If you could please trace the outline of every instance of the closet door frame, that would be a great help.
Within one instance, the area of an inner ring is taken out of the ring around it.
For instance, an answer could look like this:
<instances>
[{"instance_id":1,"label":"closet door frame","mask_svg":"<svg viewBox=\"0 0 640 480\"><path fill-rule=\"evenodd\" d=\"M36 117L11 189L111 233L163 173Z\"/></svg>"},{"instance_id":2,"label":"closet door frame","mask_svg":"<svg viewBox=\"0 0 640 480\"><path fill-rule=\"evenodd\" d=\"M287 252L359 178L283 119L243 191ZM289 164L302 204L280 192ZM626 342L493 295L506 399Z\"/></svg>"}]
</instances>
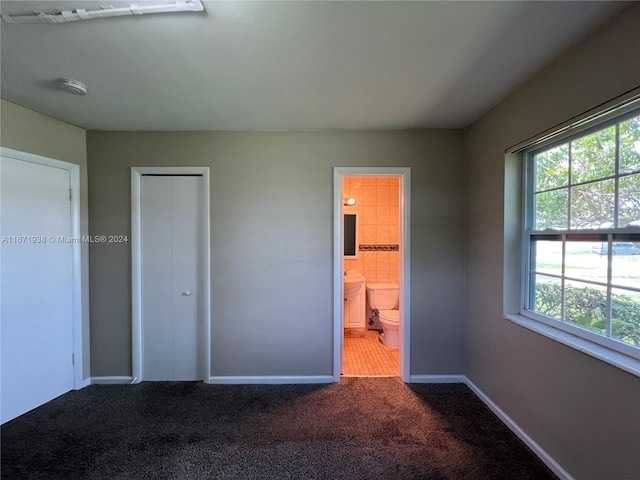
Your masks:
<instances>
[{"instance_id":1,"label":"closet door frame","mask_svg":"<svg viewBox=\"0 0 640 480\"><path fill-rule=\"evenodd\" d=\"M203 190L200 221L202 228L202 276L201 281L203 294L200 300L203 314L204 334L202 338L203 364L201 368L203 383L210 383L211 361L211 321L210 308L211 288L210 281L211 275L210 268L210 214L209 191L209 167L131 167L131 247L132 287L132 367L133 383L142 382L143 374L142 310L142 273L141 214L141 177L146 174L165 175L202 175Z\"/></svg>"}]
</instances>

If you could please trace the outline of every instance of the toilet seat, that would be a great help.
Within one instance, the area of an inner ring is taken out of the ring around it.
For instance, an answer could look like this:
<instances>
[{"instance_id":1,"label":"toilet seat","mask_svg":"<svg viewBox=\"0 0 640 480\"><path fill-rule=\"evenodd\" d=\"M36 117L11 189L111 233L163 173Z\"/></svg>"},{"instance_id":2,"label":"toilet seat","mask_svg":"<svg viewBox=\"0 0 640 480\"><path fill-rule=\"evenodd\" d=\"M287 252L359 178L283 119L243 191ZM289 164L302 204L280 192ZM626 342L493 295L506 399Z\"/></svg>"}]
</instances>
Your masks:
<instances>
[{"instance_id":1,"label":"toilet seat","mask_svg":"<svg viewBox=\"0 0 640 480\"><path fill-rule=\"evenodd\" d=\"M384 320L391 323L399 323L399 310L380 310L379 313L379 317Z\"/></svg>"}]
</instances>

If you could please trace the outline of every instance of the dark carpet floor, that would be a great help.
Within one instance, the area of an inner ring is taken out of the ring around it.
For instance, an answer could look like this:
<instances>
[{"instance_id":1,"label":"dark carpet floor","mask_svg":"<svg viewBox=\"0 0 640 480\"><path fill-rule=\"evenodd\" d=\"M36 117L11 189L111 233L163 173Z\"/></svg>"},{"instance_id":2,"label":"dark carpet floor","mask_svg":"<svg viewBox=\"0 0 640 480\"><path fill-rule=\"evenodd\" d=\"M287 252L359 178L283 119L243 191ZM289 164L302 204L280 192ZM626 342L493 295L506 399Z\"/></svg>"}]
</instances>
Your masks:
<instances>
[{"instance_id":1,"label":"dark carpet floor","mask_svg":"<svg viewBox=\"0 0 640 480\"><path fill-rule=\"evenodd\" d=\"M547 467L463 384L404 384L399 378L345 378L339 384L319 385L208 385L200 383L146 383L122 386L97 385L69 393L4 425L1 431L1 473L3 479L201 479L483 479L556 479Z\"/></svg>"}]
</instances>

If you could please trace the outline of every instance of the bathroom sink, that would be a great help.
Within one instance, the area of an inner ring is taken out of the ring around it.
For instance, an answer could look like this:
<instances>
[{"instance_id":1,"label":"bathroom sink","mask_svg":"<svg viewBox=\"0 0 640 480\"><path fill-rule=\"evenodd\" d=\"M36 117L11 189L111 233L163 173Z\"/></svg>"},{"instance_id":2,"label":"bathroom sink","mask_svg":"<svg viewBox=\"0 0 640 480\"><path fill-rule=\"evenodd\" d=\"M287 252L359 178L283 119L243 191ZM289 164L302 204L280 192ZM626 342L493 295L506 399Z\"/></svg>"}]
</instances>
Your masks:
<instances>
[{"instance_id":1,"label":"bathroom sink","mask_svg":"<svg viewBox=\"0 0 640 480\"><path fill-rule=\"evenodd\" d=\"M363 286L365 281L365 277L359 274L355 275L350 274L344 277L344 293L349 294L357 291Z\"/></svg>"}]
</instances>

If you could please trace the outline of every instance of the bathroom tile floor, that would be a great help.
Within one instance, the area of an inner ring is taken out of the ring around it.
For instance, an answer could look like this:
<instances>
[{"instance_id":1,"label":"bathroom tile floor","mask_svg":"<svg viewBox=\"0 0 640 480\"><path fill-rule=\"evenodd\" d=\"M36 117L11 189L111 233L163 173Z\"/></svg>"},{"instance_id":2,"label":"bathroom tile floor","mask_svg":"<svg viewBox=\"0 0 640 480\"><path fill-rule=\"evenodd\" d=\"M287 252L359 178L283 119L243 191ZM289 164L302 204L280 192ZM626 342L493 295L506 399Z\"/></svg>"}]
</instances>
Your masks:
<instances>
[{"instance_id":1,"label":"bathroom tile floor","mask_svg":"<svg viewBox=\"0 0 640 480\"><path fill-rule=\"evenodd\" d=\"M378 338L379 333L374 330L367 330L363 338L344 337L344 355L343 376L397 376L399 373L399 350L387 347L380 342Z\"/></svg>"}]
</instances>

